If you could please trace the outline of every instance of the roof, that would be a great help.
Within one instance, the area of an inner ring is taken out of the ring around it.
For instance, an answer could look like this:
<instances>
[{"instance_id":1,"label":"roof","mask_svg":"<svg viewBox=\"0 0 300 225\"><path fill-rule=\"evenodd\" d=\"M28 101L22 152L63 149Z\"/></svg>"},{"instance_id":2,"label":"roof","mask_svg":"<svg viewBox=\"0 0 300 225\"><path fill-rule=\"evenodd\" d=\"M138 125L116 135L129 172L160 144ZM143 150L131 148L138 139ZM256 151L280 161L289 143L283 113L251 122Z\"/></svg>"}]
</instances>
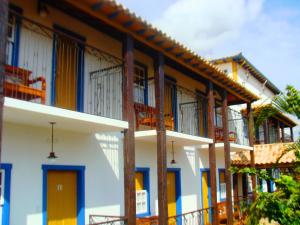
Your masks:
<instances>
[{"instance_id":1,"label":"roof","mask_svg":"<svg viewBox=\"0 0 300 225\"><path fill-rule=\"evenodd\" d=\"M281 92L269 79L252 64L251 65L250 61L245 58L242 53L238 53L238 54L217 59L211 60L211 62L217 65L218 64L222 64L222 63L235 61L236 62L240 65L246 70L250 72L253 76L261 82L263 83L267 80L266 86L275 94L279 94Z\"/></svg>"},{"instance_id":2,"label":"roof","mask_svg":"<svg viewBox=\"0 0 300 225\"><path fill-rule=\"evenodd\" d=\"M274 144L266 144L254 145L255 164L256 166L265 165L275 165L279 157L283 154L286 149L287 145L292 144L290 143L276 143ZM248 151L243 151L233 154L231 157L231 163L232 165L241 166L249 166L250 164L250 152ZM297 160L296 159L294 152L290 151L281 158L279 162L281 164L288 164L293 163Z\"/></svg>"},{"instance_id":3,"label":"roof","mask_svg":"<svg viewBox=\"0 0 300 225\"><path fill-rule=\"evenodd\" d=\"M259 97L229 77L221 70L216 66L193 51L175 40L135 14L136 13L131 12L121 4L120 4L113 0L83 0L81 1L65 0L69 4L92 16L101 20L125 33L132 35L137 40L149 46L155 50L158 50L171 59L183 65L191 70L213 82L233 95L238 97L246 102L251 102L259 99Z\"/></svg>"}]
</instances>

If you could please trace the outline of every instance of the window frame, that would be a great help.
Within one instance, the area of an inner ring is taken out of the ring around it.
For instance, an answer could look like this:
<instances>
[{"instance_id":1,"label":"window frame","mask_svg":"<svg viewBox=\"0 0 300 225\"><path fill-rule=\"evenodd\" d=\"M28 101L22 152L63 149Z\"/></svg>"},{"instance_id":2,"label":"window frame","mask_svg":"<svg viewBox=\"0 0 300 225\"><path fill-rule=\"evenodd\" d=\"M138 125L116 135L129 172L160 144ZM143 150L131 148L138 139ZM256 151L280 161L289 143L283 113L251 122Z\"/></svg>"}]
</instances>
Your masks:
<instances>
[{"instance_id":1,"label":"window frame","mask_svg":"<svg viewBox=\"0 0 300 225\"><path fill-rule=\"evenodd\" d=\"M151 215L150 204L150 168L146 167L137 167L135 170L135 172L138 172L143 173L143 190L146 190L147 192L147 212L143 213L136 214L137 217L140 218L144 217L149 216Z\"/></svg>"},{"instance_id":2,"label":"window frame","mask_svg":"<svg viewBox=\"0 0 300 225\"><path fill-rule=\"evenodd\" d=\"M134 71L135 69L136 67L141 68L143 71L144 69L144 79L143 77L144 81L144 100L143 104L146 105L148 105L148 67L144 64L136 60L134 61ZM134 86L140 84L135 83L135 76L136 78L135 70L134 73Z\"/></svg>"}]
</instances>

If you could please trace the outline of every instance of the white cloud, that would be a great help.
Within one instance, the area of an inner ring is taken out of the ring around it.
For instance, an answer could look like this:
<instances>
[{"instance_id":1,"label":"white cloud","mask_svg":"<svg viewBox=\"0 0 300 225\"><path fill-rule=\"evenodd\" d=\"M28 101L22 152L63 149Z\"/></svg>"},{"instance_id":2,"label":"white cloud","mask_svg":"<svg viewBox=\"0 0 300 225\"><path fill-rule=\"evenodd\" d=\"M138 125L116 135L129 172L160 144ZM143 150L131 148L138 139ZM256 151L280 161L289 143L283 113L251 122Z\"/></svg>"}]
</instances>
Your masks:
<instances>
[{"instance_id":1,"label":"white cloud","mask_svg":"<svg viewBox=\"0 0 300 225\"><path fill-rule=\"evenodd\" d=\"M241 29L248 23L256 19L262 10L263 0L183 0L179 0L167 8L160 17L155 20L154 24L167 33L194 50L201 52L209 52L214 48L224 43L229 40L236 39L240 36Z\"/></svg>"}]
</instances>

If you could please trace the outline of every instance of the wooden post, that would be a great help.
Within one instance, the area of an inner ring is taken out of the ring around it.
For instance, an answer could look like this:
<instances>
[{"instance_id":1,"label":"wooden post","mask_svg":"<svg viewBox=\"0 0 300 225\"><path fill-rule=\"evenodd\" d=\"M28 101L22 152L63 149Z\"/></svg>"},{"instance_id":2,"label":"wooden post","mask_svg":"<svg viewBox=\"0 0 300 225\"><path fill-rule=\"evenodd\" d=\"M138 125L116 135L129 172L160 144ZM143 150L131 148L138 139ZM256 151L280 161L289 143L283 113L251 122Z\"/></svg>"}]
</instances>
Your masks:
<instances>
[{"instance_id":1,"label":"wooden post","mask_svg":"<svg viewBox=\"0 0 300 225\"><path fill-rule=\"evenodd\" d=\"M215 100L214 96L213 85L211 81L209 82L208 99L208 137L212 139L213 139L213 143L209 144L209 160L210 176L211 196L211 202L213 209L212 224L215 225L218 223L217 202L216 178L216 162L215 141L215 133L214 118L215 112L214 114L215 106Z\"/></svg>"},{"instance_id":2,"label":"wooden post","mask_svg":"<svg viewBox=\"0 0 300 225\"><path fill-rule=\"evenodd\" d=\"M166 132L164 118L164 57L162 53L158 53L158 55L155 61L155 90L156 112L156 116L157 122L156 126L157 134L157 165L158 199L159 221L160 225L168 225L168 213L167 190L167 162L166 139Z\"/></svg>"},{"instance_id":3,"label":"wooden post","mask_svg":"<svg viewBox=\"0 0 300 225\"><path fill-rule=\"evenodd\" d=\"M233 182L234 198L234 202L237 203L239 199L239 190L238 186L239 182L238 183L239 175L240 174L236 173L234 174L233 175Z\"/></svg>"},{"instance_id":4,"label":"wooden post","mask_svg":"<svg viewBox=\"0 0 300 225\"><path fill-rule=\"evenodd\" d=\"M247 103L248 122L249 129L248 127L249 133L249 146L253 147L254 145L254 123L253 112L251 107L251 103ZM256 195L255 191L256 187L256 176L254 175L251 176L252 182L252 189L254 197L255 199ZM254 150L253 150L251 151L250 152L250 159L251 163L250 164L252 168L255 168L255 159Z\"/></svg>"},{"instance_id":5,"label":"wooden post","mask_svg":"<svg viewBox=\"0 0 300 225\"><path fill-rule=\"evenodd\" d=\"M290 127L290 131L291 141L294 142L293 128L294 127Z\"/></svg>"},{"instance_id":6,"label":"wooden post","mask_svg":"<svg viewBox=\"0 0 300 225\"><path fill-rule=\"evenodd\" d=\"M269 144L270 143L269 140L269 127L268 118L264 123L263 127L264 133L264 144Z\"/></svg>"},{"instance_id":7,"label":"wooden post","mask_svg":"<svg viewBox=\"0 0 300 225\"><path fill-rule=\"evenodd\" d=\"M133 39L130 35L126 35L123 46L124 69L123 86L123 119L129 122L129 128L124 130L124 149L123 153L124 161L124 179L125 215L128 220L128 224L132 225L136 225L136 206L135 173L135 150L134 127L134 96L133 92L134 88L134 66L133 43Z\"/></svg>"},{"instance_id":8,"label":"wooden post","mask_svg":"<svg viewBox=\"0 0 300 225\"><path fill-rule=\"evenodd\" d=\"M276 138L278 143L281 142L280 133L280 123L277 119L276 122L277 120L276 125L276 132L277 138Z\"/></svg>"},{"instance_id":9,"label":"wooden post","mask_svg":"<svg viewBox=\"0 0 300 225\"><path fill-rule=\"evenodd\" d=\"M3 124L3 117L4 97L4 75L5 77L4 71L4 67L6 59L6 49L7 31L8 11L8 0L1 0L0 3L0 25L1 23L0 30L0 162L1 164L2 148L2 144Z\"/></svg>"},{"instance_id":10,"label":"wooden post","mask_svg":"<svg viewBox=\"0 0 300 225\"><path fill-rule=\"evenodd\" d=\"M285 125L281 126L281 133L282 143L286 142L285 141L284 127L284 126Z\"/></svg>"},{"instance_id":11,"label":"wooden post","mask_svg":"<svg viewBox=\"0 0 300 225\"><path fill-rule=\"evenodd\" d=\"M226 201L227 221L227 225L232 225L233 223L233 213L232 202L231 181L231 174L230 169L229 171L231 165L230 152L229 132L228 129L228 108L227 93L225 89L223 96L222 103L222 119L223 131L224 147L225 169L226 189Z\"/></svg>"}]
</instances>

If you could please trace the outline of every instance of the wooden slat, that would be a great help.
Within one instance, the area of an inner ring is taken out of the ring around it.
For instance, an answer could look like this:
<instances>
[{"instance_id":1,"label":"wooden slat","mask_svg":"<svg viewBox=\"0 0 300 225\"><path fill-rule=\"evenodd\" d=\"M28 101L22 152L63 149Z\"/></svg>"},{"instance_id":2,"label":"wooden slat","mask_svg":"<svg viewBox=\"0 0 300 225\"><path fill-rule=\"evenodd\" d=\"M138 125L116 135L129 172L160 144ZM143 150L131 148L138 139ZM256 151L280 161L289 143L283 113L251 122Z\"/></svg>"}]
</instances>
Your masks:
<instances>
[{"instance_id":1,"label":"wooden slat","mask_svg":"<svg viewBox=\"0 0 300 225\"><path fill-rule=\"evenodd\" d=\"M134 122L134 96L133 92L134 88L133 82L134 71L133 39L129 34L124 38L123 49L123 55L125 64L123 82L123 120L128 121L129 127L124 132L124 150L123 154L124 160L124 181L125 215L128 219L128 224L136 225L136 206L135 202L136 198L135 187L135 157Z\"/></svg>"},{"instance_id":2,"label":"wooden slat","mask_svg":"<svg viewBox=\"0 0 300 225\"><path fill-rule=\"evenodd\" d=\"M7 30L7 26L6 26L8 19L8 0L1 0L0 3L0 25L1 23L0 30L0 162L1 164L2 147L3 119L3 115L4 95L4 87L5 67L6 50Z\"/></svg>"},{"instance_id":3,"label":"wooden slat","mask_svg":"<svg viewBox=\"0 0 300 225\"><path fill-rule=\"evenodd\" d=\"M222 109L222 118L223 132L224 146L225 166L226 187L226 201L227 221L227 225L232 225L233 223L233 211L232 203L231 182L231 174L230 169L229 171L231 165L230 152L229 134L228 127L228 102L227 93L225 90L223 94Z\"/></svg>"},{"instance_id":4,"label":"wooden slat","mask_svg":"<svg viewBox=\"0 0 300 225\"><path fill-rule=\"evenodd\" d=\"M213 143L209 144L209 160L210 176L211 196L211 206L215 209L216 209L217 205L217 198L216 177L216 162L215 141L215 133L214 118L215 112L214 114L215 106L215 100L214 96L213 83L209 81L208 94L208 137L214 140ZM218 210L213 210L213 223L211 224L216 225L218 222L218 216L217 211Z\"/></svg>"}]
</instances>

